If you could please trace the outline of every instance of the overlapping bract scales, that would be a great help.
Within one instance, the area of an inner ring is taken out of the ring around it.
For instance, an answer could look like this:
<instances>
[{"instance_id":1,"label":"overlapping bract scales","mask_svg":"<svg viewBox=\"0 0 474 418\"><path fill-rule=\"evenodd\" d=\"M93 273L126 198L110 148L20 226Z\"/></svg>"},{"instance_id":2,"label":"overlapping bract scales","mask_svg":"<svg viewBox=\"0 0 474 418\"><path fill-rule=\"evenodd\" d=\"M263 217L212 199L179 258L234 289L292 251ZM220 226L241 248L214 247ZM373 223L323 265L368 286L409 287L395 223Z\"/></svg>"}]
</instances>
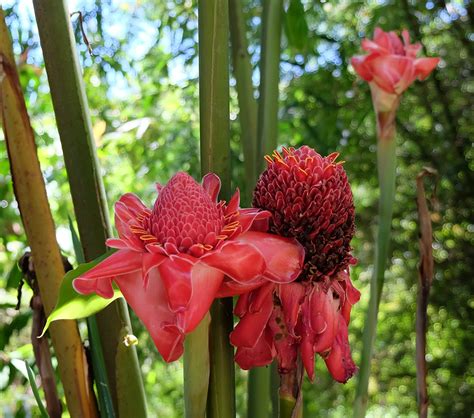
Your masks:
<instances>
[{"instance_id":1,"label":"overlapping bract scales","mask_svg":"<svg viewBox=\"0 0 474 418\"><path fill-rule=\"evenodd\" d=\"M286 237L294 237L305 247L306 253L304 272L299 278L302 280L322 277L346 268L352 260L350 242L354 234L354 209L352 193L344 170L341 164L336 162L337 153L323 157L309 147L304 146L296 150L292 148L283 150L283 155L275 152L273 158L267 157L268 167L262 174L255 188L253 206L267 210L272 213L271 231Z\"/></svg>"}]
</instances>

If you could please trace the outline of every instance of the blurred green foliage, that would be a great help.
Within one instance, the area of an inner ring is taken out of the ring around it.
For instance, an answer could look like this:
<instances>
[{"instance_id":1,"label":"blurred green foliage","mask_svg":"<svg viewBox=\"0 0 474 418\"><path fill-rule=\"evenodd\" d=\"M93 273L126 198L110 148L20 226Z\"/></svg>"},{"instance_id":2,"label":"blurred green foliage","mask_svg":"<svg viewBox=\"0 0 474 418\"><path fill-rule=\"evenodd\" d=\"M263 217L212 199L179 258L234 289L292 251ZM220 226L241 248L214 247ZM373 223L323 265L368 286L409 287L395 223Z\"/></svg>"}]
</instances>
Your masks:
<instances>
[{"instance_id":1,"label":"blurred green foliage","mask_svg":"<svg viewBox=\"0 0 474 418\"><path fill-rule=\"evenodd\" d=\"M432 416L469 416L474 409L474 363L471 353L474 346L473 217L473 92L473 44L474 6L469 0L416 2L411 0L371 1L292 1L287 1L281 65L279 143L297 146L307 143L323 154L340 151L353 188L357 212L357 235L352 244L359 263L352 271L354 282L362 293L362 300L354 309L350 332L354 358L358 362L373 252L374 229L377 219L377 187L374 119L368 86L356 78L348 59L360 51L360 40L379 26L386 30L408 28L415 39L423 42L426 54L443 58L438 69L426 82L414 84L404 96L398 115L398 170L396 204L393 225L392 263L382 301L370 389L370 416L416 416L415 339L415 310L418 252L418 231L415 197L415 177L424 165L434 167L439 174L436 198L432 203L436 273L430 298L428 342L429 390ZM71 11L81 10L84 16L84 28L95 54L90 57L75 16L73 20L109 203L131 190L151 204L155 193L154 182L165 182L177 170L186 170L196 177L199 172L199 122L197 72L197 26L196 3L189 0L174 1L77 0L71 3ZM0 399L0 416L20 417L38 414L27 380L15 367L16 359L33 360L29 337L29 291L24 289L20 312L15 309L19 275L15 263L27 246L13 192L3 137L0 141ZM37 137L38 150L61 245L72 261L72 247L66 220L73 211L32 9L24 2L6 1L8 24L12 34L27 104ZM137 319L133 319L151 416L178 417L183 415L182 364L164 364ZM349 416L354 396L355 378L344 386L331 381L322 361L317 361L318 371L315 384L305 381L305 417ZM260 1L244 0L255 85L258 84L259 37L261 8ZM234 184L244 189L254 185L242 185L242 164L236 92L231 88L232 149ZM239 371L237 392L239 416L245 417L245 372Z\"/></svg>"}]
</instances>

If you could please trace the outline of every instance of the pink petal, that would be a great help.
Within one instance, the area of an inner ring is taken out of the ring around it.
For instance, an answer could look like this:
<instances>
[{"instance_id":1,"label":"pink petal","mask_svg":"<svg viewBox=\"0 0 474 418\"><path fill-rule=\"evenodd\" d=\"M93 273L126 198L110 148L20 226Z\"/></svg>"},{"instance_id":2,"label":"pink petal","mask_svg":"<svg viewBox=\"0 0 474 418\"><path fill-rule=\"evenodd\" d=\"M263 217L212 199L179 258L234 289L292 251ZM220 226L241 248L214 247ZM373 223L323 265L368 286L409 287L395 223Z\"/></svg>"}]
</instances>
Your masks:
<instances>
[{"instance_id":1,"label":"pink petal","mask_svg":"<svg viewBox=\"0 0 474 418\"><path fill-rule=\"evenodd\" d=\"M199 262L194 265L191 278L192 284L192 293L186 309L183 313L178 314L178 322L187 333L193 331L209 310L219 288L220 287L224 277L223 273L218 270L211 268L203 263Z\"/></svg>"},{"instance_id":2,"label":"pink petal","mask_svg":"<svg viewBox=\"0 0 474 418\"><path fill-rule=\"evenodd\" d=\"M285 283L290 282L296 279L300 273L304 262L304 248L296 240L282 237L271 234L253 231L249 231L238 236L235 241L250 244L259 250L260 253L262 254L266 264L265 277L272 281L279 283Z\"/></svg>"},{"instance_id":3,"label":"pink petal","mask_svg":"<svg viewBox=\"0 0 474 418\"><path fill-rule=\"evenodd\" d=\"M256 279L264 274L266 267L265 260L260 251L253 246L246 243L247 242L233 241L225 242L223 246L218 249L207 254L201 257L200 260L208 265L221 271L239 283L243 284Z\"/></svg>"},{"instance_id":4,"label":"pink petal","mask_svg":"<svg viewBox=\"0 0 474 418\"><path fill-rule=\"evenodd\" d=\"M245 233L250 229L261 232L267 232L269 225L269 220L271 217L271 213L267 211L263 211L259 209L247 208L249 209L240 209L240 215L238 219L241 227L241 233Z\"/></svg>"},{"instance_id":5,"label":"pink petal","mask_svg":"<svg viewBox=\"0 0 474 418\"><path fill-rule=\"evenodd\" d=\"M358 75L363 79L370 82L373 78L371 67L366 65L366 60L368 56L356 56L351 58L351 63Z\"/></svg>"},{"instance_id":6,"label":"pink petal","mask_svg":"<svg viewBox=\"0 0 474 418\"><path fill-rule=\"evenodd\" d=\"M266 278L262 276L262 277L253 281L241 284L228 277L224 277L224 280L221 285L216 295L217 298L223 298L225 297L242 295L255 289L268 282Z\"/></svg>"},{"instance_id":7,"label":"pink petal","mask_svg":"<svg viewBox=\"0 0 474 418\"><path fill-rule=\"evenodd\" d=\"M119 250L88 271L73 280L73 286L76 291L83 294L96 293L102 297L109 298L113 296L112 279L116 276L130 273L141 269L142 259L142 255L134 251L126 250Z\"/></svg>"},{"instance_id":8,"label":"pink petal","mask_svg":"<svg viewBox=\"0 0 474 418\"><path fill-rule=\"evenodd\" d=\"M221 187L221 183L220 179L216 174L212 173L208 173L203 177L202 182L202 186L204 189L210 196L213 201L217 201L217 198Z\"/></svg>"},{"instance_id":9,"label":"pink petal","mask_svg":"<svg viewBox=\"0 0 474 418\"><path fill-rule=\"evenodd\" d=\"M267 324L273 309L273 294L274 284L268 284L253 292L252 293L250 304L251 309L242 317L232 333L230 335L230 341L234 346L241 347L253 347L261 337L262 334Z\"/></svg>"},{"instance_id":10,"label":"pink petal","mask_svg":"<svg viewBox=\"0 0 474 418\"><path fill-rule=\"evenodd\" d=\"M303 335L300 346L301 360L302 358L303 365L310 380L313 383L315 375L314 370L314 362L315 364L314 357L315 353L313 349L313 339L307 335Z\"/></svg>"},{"instance_id":11,"label":"pink petal","mask_svg":"<svg viewBox=\"0 0 474 418\"><path fill-rule=\"evenodd\" d=\"M131 307L144 324L151 336L158 350L163 357L165 361L170 362L178 359L183 353L184 332L175 325L176 316L170 310L168 306L167 293L159 276L157 269L150 270L150 278L146 291L143 285L141 272L135 272L131 274L116 277L116 282L125 298Z\"/></svg>"},{"instance_id":12,"label":"pink petal","mask_svg":"<svg viewBox=\"0 0 474 418\"><path fill-rule=\"evenodd\" d=\"M161 279L166 290L169 307L173 312L184 311L188 305L192 292L191 272L193 265L189 260L176 256L172 255L159 265L158 269Z\"/></svg>"},{"instance_id":13,"label":"pink petal","mask_svg":"<svg viewBox=\"0 0 474 418\"><path fill-rule=\"evenodd\" d=\"M391 52L387 48L371 40L367 39L363 39L361 43L362 49L371 53L385 54L389 54Z\"/></svg>"},{"instance_id":14,"label":"pink petal","mask_svg":"<svg viewBox=\"0 0 474 418\"><path fill-rule=\"evenodd\" d=\"M148 253L148 252L143 254L142 263L142 271L144 282L145 289L148 282L148 275L151 269L157 267L167 259L167 256L159 253Z\"/></svg>"},{"instance_id":15,"label":"pink petal","mask_svg":"<svg viewBox=\"0 0 474 418\"><path fill-rule=\"evenodd\" d=\"M419 80L423 80L427 78L431 72L435 69L439 62L441 58L419 58L414 61L415 73Z\"/></svg>"},{"instance_id":16,"label":"pink petal","mask_svg":"<svg viewBox=\"0 0 474 418\"><path fill-rule=\"evenodd\" d=\"M254 347L250 348L244 347L238 347L235 356L235 361L242 369L247 370L252 368L265 366L271 363L275 355L275 352L272 341L272 335L266 330L257 342Z\"/></svg>"},{"instance_id":17,"label":"pink petal","mask_svg":"<svg viewBox=\"0 0 474 418\"><path fill-rule=\"evenodd\" d=\"M240 201L240 190L237 188L234 194L230 200L227 206L226 210L226 214L230 214L237 211L239 209Z\"/></svg>"},{"instance_id":18,"label":"pink petal","mask_svg":"<svg viewBox=\"0 0 474 418\"><path fill-rule=\"evenodd\" d=\"M123 239L110 238L106 240L106 244L109 248L124 249L129 249L128 243L122 240Z\"/></svg>"}]
</instances>

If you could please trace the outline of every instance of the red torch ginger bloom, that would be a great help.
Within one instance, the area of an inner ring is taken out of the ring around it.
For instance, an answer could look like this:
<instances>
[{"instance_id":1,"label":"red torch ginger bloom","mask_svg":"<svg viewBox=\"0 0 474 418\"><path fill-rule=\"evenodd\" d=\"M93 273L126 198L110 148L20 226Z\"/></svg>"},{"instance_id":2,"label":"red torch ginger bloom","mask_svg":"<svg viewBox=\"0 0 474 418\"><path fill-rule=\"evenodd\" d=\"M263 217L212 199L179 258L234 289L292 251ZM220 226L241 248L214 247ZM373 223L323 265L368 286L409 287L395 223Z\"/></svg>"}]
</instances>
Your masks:
<instances>
[{"instance_id":1,"label":"red torch ginger bloom","mask_svg":"<svg viewBox=\"0 0 474 418\"><path fill-rule=\"evenodd\" d=\"M342 163L336 163L337 153L324 158L306 145L297 150L284 148L284 156L275 151L272 158L267 156L268 167L261 175L254 193L254 206L271 212L270 231L288 237L296 238L304 247L306 252L303 271L295 282L286 284L269 283L240 297L234 312L241 319L231 335L231 342L237 347L236 362L245 369L269 364L275 356L278 360L280 373L285 374L295 370L299 354L310 379L314 380L314 357L316 353L323 357L331 374L337 381L345 382L358 370L351 359L347 327L349 323L351 307L359 300L360 294L352 285L347 268L355 261L350 254L350 242L354 233L354 208L352 195Z\"/></svg>"},{"instance_id":2,"label":"red torch ginger bloom","mask_svg":"<svg viewBox=\"0 0 474 418\"><path fill-rule=\"evenodd\" d=\"M388 116L393 116L398 107L401 94L417 79L424 80L436 68L440 58L416 58L421 48L419 43L411 44L408 31L402 31L403 44L395 32L386 32L376 27L373 40L366 39L362 40L362 47L369 55L357 56L352 58L351 63L360 77L369 82L372 94L375 109L379 117L379 138L387 138L390 132L388 124L393 122Z\"/></svg>"},{"instance_id":3,"label":"red torch ginger bloom","mask_svg":"<svg viewBox=\"0 0 474 418\"><path fill-rule=\"evenodd\" d=\"M284 283L294 280L300 272L304 256L304 250L296 241L259 231L249 231L255 222L261 231L268 223L269 213L255 209L239 209L239 190L228 203L216 200L220 189L220 179L212 173L204 176L202 186L186 173L178 173L164 186L158 186L158 196L152 209L147 208L135 194L128 193L122 196L115 206L115 222L120 238L107 240L107 245L118 250L99 264L74 280L74 288L81 293L95 293L106 298L113 296L112 281L117 284L126 300L147 328L163 358L169 362L177 359L182 355L184 336L195 328L206 314L220 287L225 286L224 294L237 294L267 282Z\"/></svg>"}]
</instances>

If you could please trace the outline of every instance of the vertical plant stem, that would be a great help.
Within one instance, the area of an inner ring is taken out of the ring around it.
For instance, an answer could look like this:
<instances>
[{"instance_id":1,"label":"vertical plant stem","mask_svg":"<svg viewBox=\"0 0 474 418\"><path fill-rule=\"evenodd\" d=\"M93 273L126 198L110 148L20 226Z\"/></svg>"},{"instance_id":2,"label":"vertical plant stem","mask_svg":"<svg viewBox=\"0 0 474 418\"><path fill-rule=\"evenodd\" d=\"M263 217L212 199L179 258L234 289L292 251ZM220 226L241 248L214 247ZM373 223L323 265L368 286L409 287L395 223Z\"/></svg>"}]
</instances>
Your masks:
<instances>
[{"instance_id":1,"label":"vertical plant stem","mask_svg":"<svg viewBox=\"0 0 474 418\"><path fill-rule=\"evenodd\" d=\"M255 367L249 371L248 384L248 400L247 417L260 417L264 418L269 416L270 410L270 395L271 391L270 380L269 367Z\"/></svg>"},{"instance_id":2,"label":"vertical plant stem","mask_svg":"<svg viewBox=\"0 0 474 418\"><path fill-rule=\"evenodd\" d=\"M228 0L200 0L198 4L199 24L199 79L201 166L202 174L212 171L221 177L222 187L222 197L227 200L230 196L230 181L231 177L230 162L229 127L229 31ZM209 340L210 374L207 413L207 418L226 418L235 416L235 374L233 360L233 350L228 338L233 326L232 309L232 298L215 300L211 308L211 320Z\"/></svg>"},{"instance_id":3,"label":"vertical plant stem","mask_svg":"<svg viewBox=\"0 0 474 418\"><path fill-rule=\"evenodd\" d=\"M86 95L81 75L69 14L64 0L34 0L34 6L57 123L67 169L78 227L86 261L94 259L105 251L105 240L110 233L105 195L94 143ZM114 405L118 416L123 417L133 416L138 418L146 416L146 402L135 347L122 348L124 335L132 333L127 307L123 299L118 299L96 316Z\"/></svg>"},{"instance_id":4,"label":"vertical plant stem","mask_svg":"<svg viewBox=\"0 0 474 418\"><path fill-rule=\"evenodd\" d=\"M301 359L298 359L296 368L288 373L280 374L279 405L279 418L303 418L303 399L302 384L304 373L303 367Z\"/></svg>"},{"instance_id":5,"label":"vertical plant stem","mask_svg":"<svg viewBox=\"0 0 474 418\"><path fill-rule=\"evenodd\" d=\"M270 378L270 395L272 408L272 412L271 417L274 418L279 418L279 392L278 394L280 383L280 379L278 371L278 364L277 360L274 360L271 365Z\"/></svg>"},{"instance_id":6,"label":"vertical plant stem","mask_svg":"<svg viewBox=\"0 0 474 418\"><path fill-rule=\"evenodd\" d=\"M427 418L428 414L429 399L427 387L426 340L426 336L428 320L427 311L429 294L434 274L434 263L432 251L432 231L431 218L425 196L425 191L423 182L425 175L436 175L436 171L426 168L419 173L416 180L417 188L417 203L420 233L419 245L420 251L419 279L418 284L416 327L416 357L417 379L417 391L419 418Z\"/></svg>"},{"instance_id":7,"label":"vertical plant stem","mask_svg":"<svg viewBox=\"0 0 474 418\"><path fill-rule=\"evenodd\" d=\"M378 140L377 151L378 174L380 187L379 210L379 219L373 275L371 279L369 307L367 312L363 335L363 347L353 417L360 418L365 416L368 400L368 387L373 349L376 333L378 311L383 287L389 249L391 225L395 192L396 164L396 149L395 130L391 139L385 138Z\"/></svg>"},{"instance_id":8,"label":"vertical plant stem","mask_svg":"<svg viewBox=\"0 0 474 418\"><path fill-rule=\"evenodd\" d=\"M33 131L31 127L15 64L11 42L6 26L3 12L0 7L0 113L7 147L16 199L19 205L21 216L33 257L35 270L44 309L47 316L54 307L58 296L60 284L65 273L59 247L56 240L55 228L48 201L44 182L36 151ZM75 321L61 321L51 325L50 334L58 361L60 374L70 415L76 417L98 417L94 396L89 380L87 360Z\"/></svg>"},{"instance_id":9,"label":"vertical plant stem","mask_svg":"<svg viewBox=\"0 0 474 418\"><path fill-rule=\"evenodd\" d=\"M260 80L258 112L258 153L257 166L260 171L264 166L264 155L269 154L277 147L279 95L279 80L280 48L283 4L283 0L264 0L263 3L261 57L260 68Z\"/></svg>"},{"instance_id":10,"label":"vertical plant stem","mask_svg":"<svg viewBox=\"0 0 474 418\"><path fill-rule=\"evenodd\" d=\"M204 418L206 413L206 408L208 392L209 370L209 335L210 315L208 313L198 326L192 333L188 335L185 341L184 362L184 380L185 414L185 418Z\"/></svg>"},{"instance_id":11,"label":"vertical plant stem","mask_svg":"<svg viewBox=\"0 0 474 418\"><path fill-rule=\"evenodd\" d=\"M229 16L232 52L233 73L236 80L236 88L238 97L239 109L239 117L241 129L241 141L243 149L245 174L244 200L250 203L252 198L252 191L258 176L257 171L257 102L254 96L254 89L252 81L252 67L248 50L248 46L246 34L246 26L242 6L242 0L229 0Z\"/></svg>"}]
</instances>

